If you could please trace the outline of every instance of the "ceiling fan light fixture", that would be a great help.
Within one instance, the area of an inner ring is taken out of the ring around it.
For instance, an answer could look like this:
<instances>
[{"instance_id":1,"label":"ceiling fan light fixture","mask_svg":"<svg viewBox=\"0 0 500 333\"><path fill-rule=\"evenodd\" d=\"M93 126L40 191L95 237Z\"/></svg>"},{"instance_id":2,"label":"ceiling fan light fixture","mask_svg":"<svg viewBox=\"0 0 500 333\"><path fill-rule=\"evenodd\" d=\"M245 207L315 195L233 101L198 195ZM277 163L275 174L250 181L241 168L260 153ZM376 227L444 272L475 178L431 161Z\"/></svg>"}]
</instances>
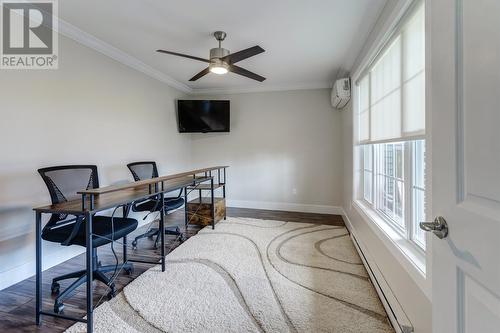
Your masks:
<instances>
[{"instance_id":1,"label":"ceiling fan light fixture","mask_svg":"<svg viewBox=\"0 0 500 333\"><path fill-rule=\"evenodd\" d=\"M229 66L224 62L219 60L218 61L214 61L209 65L209 69L212 73L220 75L227 74L229 70Z\"/></svg>"}]
</instances>

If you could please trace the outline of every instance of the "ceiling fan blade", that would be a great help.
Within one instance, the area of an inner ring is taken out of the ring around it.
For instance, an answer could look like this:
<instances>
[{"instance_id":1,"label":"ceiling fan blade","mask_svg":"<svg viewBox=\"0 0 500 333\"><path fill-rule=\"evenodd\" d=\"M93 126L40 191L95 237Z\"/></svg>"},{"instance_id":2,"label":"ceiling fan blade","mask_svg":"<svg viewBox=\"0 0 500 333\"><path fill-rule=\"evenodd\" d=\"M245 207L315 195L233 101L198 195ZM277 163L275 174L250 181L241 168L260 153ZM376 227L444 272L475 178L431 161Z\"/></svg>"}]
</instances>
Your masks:
<instances>
[{"instance_id":1,"label":"ceiling fan blade","mask_svg":"<svg viewBox=\"0 0 500 333\"><path fill-rule=\"evenodd\" d=\"M261 82L265 80L266 80L266 78L242 68L235 65L231 65L230 68L229 68L231 72L250 78L258 81Z\"/></svg>"},{"instance_id":2,"label":"ceiling fan blade","mask_svg":"<svg viewBox=\"0 0 500 333\"><path fill-rule=\"evenodd\" d=\"M209 69L207 66L207 68L203 70L191 78L189 81L195 81L209 73Z\"/></svg>"},{"instance_id":3,"label":"ceiling fan blade","mask_svg":"<svg viewBox=\"0 0 500 333\"><path fill-rule=\"evenodd\" d=\"M265 50L259 46L255 46L250 48L249 48L233 53L221 58L221 60L226 62L230 64L233 64L240 61L264 52L265 52Z\"/></svg>"},{"instance_id":4,"label":"ceiling fan blade","mask_svg":"<svg viewBox=\"0 0 500 333\"><path fill-rule=\"evenodd\" d=\"M178 56L179 56L195 60L202 61L208 63L210 63L210 60L197 57L184 54L169 51L161 50L156 50L157 52L162 53Z\"/></svg>"}]
</instances>

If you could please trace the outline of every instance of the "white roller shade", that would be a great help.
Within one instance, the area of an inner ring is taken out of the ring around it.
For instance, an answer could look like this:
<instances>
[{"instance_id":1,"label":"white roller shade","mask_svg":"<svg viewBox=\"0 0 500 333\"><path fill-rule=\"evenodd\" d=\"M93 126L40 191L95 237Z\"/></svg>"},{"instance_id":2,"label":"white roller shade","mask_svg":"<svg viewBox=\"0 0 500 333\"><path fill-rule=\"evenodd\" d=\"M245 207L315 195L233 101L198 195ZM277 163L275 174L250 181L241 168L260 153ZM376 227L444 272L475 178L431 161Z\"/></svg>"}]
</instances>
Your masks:
<instances>
[{"instance_id":1,"label":"white roller shade","mask_svg":"<svg viewBox=\"0 0 500 333\"><path fill-rule=\"evenodd\" d=\"M422 4L402 26L401 30L396 34L382 51L378 59L369 69L366 75L359 80L358 91L358 143L370 143L394 141L401 141L423 137L425 133L425 30L424 9Z\"/></svg>"},{"instance_id":2,"label":"white roller shade","mask_svg":"<svg viewBox=\"0 0 500 333\"><path fill-rule=\"evenodd\" d=\"M371 135L371 141L378 141L395 139L401 137L401 42L399 36L390 46L375 65L370 73L370 99L371 121L370 127Z\"/></svg>"},{"instance_id":3,"label":"white roller shade","mask_svg":"<svg viewBox=\"0 0 500 333\"><path fill-rule=\"evenodd\" d=\"M359 109L358 118L359 122L358 126L359 142L366 142L370 140L369 125L369 78L367 75L360 83L359 88L360 86L359 93Z\"/></svg>"},{"instance_id":4,"label":"white roller shade","mask_svg":"<svg viewBox=\"0 0 500 333\"><path fill-rule=\"evenodd\" d=\"M420 7L416 14L407 24L403 32L404 47L403 52L404 57L403 60L404 67L403 74L403 136L408 136L421 135L425 133L425 33L425 24L423 7Z\"/></svg>"}]
</instances>

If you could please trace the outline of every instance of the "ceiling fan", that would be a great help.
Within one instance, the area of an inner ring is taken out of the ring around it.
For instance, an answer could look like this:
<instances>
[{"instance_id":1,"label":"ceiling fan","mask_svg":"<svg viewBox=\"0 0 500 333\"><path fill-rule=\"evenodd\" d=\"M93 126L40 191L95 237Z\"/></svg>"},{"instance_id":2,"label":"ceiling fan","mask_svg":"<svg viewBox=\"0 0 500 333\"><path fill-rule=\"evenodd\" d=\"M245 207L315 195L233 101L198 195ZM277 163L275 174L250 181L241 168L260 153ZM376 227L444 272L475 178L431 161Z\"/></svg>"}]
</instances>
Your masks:
<instances>
[{"instance_id":1,"label":"ceiling fan","mask_svg":"<svg viewBox=\"0 0 500 333\"><path fill-rule=\"evenodd\" d=\"M265 50L258 46L251 47L231 54L230 51L221 47L221 43L227 35L224 31L216 31L213 35L219 44L219 48L212 48L210 51L210 59L206 59L170 51L161 50L161 49L156 52L179 56L208 63L210 63L208 67L192 77L189 81L196 81L210 72L221 75L230 72L244 76L261 82L265 80L266 78L235 65L234 64L240 61L264 52Z\"/></svg>"}]
</instances>

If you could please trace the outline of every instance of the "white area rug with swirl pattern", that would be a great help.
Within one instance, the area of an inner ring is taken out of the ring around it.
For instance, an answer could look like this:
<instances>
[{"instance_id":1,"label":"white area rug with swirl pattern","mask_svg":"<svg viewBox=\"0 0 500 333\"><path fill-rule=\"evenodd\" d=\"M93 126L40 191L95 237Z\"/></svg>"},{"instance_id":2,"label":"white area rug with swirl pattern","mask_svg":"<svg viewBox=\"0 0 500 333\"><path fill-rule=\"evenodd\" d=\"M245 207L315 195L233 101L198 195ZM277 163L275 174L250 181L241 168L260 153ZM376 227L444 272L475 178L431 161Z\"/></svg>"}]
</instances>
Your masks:
<instances>
[{"instance_id":1,"label":"white area rug with swirl pattern","mask_svg":"<svg viewBox=\"0 0 500 333\"><path fill-rule=\"evenodd\" d=\"M347 232L344 227L231 217L216 226L215 230L206 227L167 256L167 269L162 273L159 266L152 268L127 285L118 296L98 307L94 312L95 332L346 332L393 332L385 312ZM75 324L67 332L85 332L85 324Z\"/></svg>"}]
</instances>

